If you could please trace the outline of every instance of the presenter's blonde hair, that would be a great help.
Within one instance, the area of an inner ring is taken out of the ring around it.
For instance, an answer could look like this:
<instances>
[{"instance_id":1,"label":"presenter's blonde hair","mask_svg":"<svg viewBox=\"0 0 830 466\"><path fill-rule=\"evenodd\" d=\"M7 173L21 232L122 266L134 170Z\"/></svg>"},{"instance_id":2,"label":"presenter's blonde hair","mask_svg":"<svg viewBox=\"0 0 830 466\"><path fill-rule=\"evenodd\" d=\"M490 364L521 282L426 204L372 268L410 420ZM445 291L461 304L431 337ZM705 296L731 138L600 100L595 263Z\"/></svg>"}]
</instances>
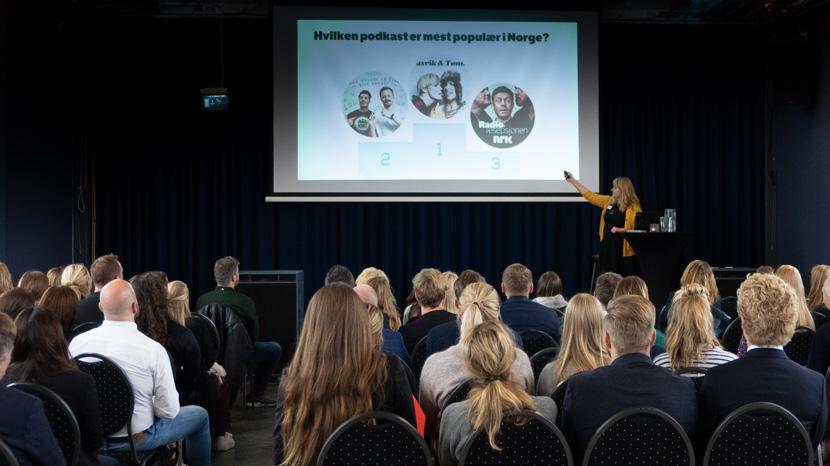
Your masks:
<instances>
[{"instance_id":1,"label":"presenter's blonde hair","mask_svg":"<svg viewBox=\"0 0 830 466\"><path fill-rule=\"evenodd\" d=\"M612 185L620 190L620 194L616 201L618 206L621 211L624 211L631 207L640 207L641 203L636 193L631 179L627 177L619 177L613 180Z\"/></svg>"}]
</instances>

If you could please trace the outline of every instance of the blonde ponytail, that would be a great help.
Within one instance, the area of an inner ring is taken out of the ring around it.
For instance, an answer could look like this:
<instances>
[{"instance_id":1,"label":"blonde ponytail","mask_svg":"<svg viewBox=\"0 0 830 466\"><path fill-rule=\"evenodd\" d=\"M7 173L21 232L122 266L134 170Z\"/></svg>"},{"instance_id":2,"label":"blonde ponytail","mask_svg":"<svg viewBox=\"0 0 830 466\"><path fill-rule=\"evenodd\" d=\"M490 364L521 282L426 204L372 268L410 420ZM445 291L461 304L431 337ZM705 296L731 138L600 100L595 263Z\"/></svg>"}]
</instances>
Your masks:
<instances>
[{"instance_id":1,"label":"blonde ponytail","mask_svg":"<svg viewBox=\"0 0 830 466\"><path fill-rule=\"evenodd\" d=\"M460 298L460 313L461 319L460 330L461 340L473 328L486 321L500 321L499 309L500 303L498 295L494 288L486 283L473 283L465 287Z\"/></svg>"},{"instance_id":2,"label":"blonde ponytail","mask_svg":"<svg viewBox=\"0 0 830 466\"><path fill-rule=\"evenodd\" d=\"M505 413L535 408L533 400L519 384L510 380L510 371L517 354L513 339L503 324L495 319L482 323L471 329L462 339L462 355L465 366L472 377L473 386L468 397L470 404L469 412L471 427L475 430L482 428L487 432L489 443L492 449L500 451L496 441ZM517 417L511 420L518 425L525 423L526 419Z\"/></svg>"}]
</instances>

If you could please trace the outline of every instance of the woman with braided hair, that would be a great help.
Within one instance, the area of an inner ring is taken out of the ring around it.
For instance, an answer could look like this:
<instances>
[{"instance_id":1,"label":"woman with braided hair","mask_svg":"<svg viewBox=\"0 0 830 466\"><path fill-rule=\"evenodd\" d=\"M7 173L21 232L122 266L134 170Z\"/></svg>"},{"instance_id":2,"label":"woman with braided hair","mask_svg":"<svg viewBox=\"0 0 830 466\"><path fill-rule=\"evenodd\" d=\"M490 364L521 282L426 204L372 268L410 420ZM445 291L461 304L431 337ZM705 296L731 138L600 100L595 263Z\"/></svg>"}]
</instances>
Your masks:
<instances>
[{"instance_id":1,"label":"woman with braided hair","mask_svg":"<svg viewBox=\"0 0 830 466\"><path fill-rule=\"evenodd\" d=\"M514 346L514 342L506 328L497 321L488 321L478 325L462 336L462 356L465 369L471 377L473 386L467 400L449 405L442 415L438 451L440 462L444 466L457 464L462 450L478 429L482 428L487 434L490 446L493 450L502 450L495 440L505 416L514 411L521 410L535 411L552 422L556 420L557 408L555 402L549 397L531 397L521 385L511 380L511 362L519 351ZM527 420L517 416L509 419L519 425Z\"/></svg>"}]
</instances>

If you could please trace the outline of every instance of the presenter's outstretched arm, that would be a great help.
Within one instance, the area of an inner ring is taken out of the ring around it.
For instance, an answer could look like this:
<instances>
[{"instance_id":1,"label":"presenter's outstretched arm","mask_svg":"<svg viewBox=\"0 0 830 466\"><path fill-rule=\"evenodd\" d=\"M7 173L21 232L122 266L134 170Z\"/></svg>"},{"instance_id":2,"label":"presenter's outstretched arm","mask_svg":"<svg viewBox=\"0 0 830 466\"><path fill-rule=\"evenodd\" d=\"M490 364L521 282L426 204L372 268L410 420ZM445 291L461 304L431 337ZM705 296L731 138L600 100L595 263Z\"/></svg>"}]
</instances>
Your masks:
<instances>
[{"instance_id":1,"label":"presenter's outstretched arm","mask_svg":"<svg viewBox=\"0 0 830 466\"><path fill-rule=\"evenodd\" d=\"M591 193L591 191L574 178L571 172L565 171L565 180L570 183L578 190L580 194L584 196L587 194Z\"/></svg>"}]
</instances>

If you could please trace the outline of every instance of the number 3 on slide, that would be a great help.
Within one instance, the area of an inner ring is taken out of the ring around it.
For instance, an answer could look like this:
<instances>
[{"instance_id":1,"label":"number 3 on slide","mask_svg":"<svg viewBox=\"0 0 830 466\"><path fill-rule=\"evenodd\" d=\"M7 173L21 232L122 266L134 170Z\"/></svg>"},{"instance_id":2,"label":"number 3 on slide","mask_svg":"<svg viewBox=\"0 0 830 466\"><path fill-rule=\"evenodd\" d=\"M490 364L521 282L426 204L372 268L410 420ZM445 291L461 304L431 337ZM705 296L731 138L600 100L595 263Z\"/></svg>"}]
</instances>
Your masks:
<instances>
[{"instance_id":1,"label":"number 3 on slide","mask_svg":"<svg viewBox=\"0 0 830 466\"><path fill-rule=\"evenodd\" d=\"M491 159L491 163L490 168L493 170L499 170L501 167L501 162L500 157L492 157Z\"/></svg>"},{"instance_id":2,"label":"number 3 on slide","mask_svg":"<svg viewBox=\"0 0 830 466\"><path fill-rule=\"evenodd\" d=\"M382 166L390 166L391 164L390 160L392 156L387 152L385 152L380 154L380 158L379 163Z\"/></svg>"}]
</instances>

